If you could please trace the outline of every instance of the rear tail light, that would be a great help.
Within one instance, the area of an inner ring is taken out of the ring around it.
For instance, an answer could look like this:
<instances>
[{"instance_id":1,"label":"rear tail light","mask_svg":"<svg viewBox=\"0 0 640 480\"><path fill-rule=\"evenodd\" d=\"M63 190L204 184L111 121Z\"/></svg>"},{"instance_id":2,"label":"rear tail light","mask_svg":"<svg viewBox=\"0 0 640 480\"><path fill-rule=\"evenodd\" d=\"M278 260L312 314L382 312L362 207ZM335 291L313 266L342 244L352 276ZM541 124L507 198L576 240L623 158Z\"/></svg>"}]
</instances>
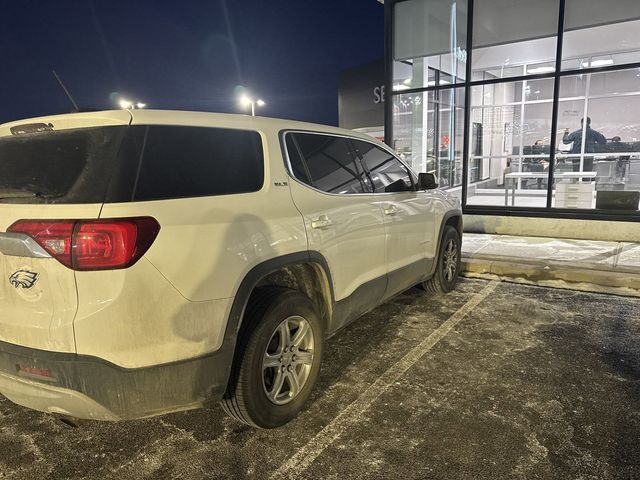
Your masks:
<instances>
[{"instance_id":1,"label":"rear tail light","mask_svg":"<svg viewBox=\"0 0 640 480\"><path fill-rule=\"evenodd\" d=\"M98 270L127 268L136 263L146 252L154 241L160 229L158 222L150 217L80 221L61 221L21 220L13 224L7 231L27 234L37 242L45 250L64 265L75 270Z\"/></svg>"}]
</instances>

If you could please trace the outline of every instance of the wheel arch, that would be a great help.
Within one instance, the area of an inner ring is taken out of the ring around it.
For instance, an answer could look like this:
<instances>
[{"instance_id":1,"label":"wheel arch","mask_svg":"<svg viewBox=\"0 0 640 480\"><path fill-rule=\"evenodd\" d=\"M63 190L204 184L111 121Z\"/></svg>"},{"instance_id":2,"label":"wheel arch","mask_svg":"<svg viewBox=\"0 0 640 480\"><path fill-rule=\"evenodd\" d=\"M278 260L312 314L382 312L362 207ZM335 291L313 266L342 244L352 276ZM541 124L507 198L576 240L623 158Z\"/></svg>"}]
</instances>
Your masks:
<instances>
[{"instance_id":1,"label":"wheel arch","mask_svg":"<svg viewBox=\"0 0 640 480\"><path fill-rule=\"evenodd\" d=\"M445 227L450 226L454 227L458 232L461 239L463 234L463 216L461 210L452 210L445 212L440 223L435 253L436 255L435 261L433 262L432 269L427 278L431 277L435 272L438 264L437 257L439 255Z\"/></svg>"},{"instance_id":2,"label":"wheel arch","mask_svg":"<svg viewBox=\"0 0 640 480\"><path fill-rule=\"evenodd\" d=\"M463 233L463 221L462 212L447 212L443 218L441 223L440 234L440 238L442 238L443 231L445 226L449 225L454 227L458 232L461 238Z\"/></svg>"},{"instance_id":3,"label":"wheel arch","mask_svg":"<svg viewBox=\"0 0 640 480\"><path fill-rule=\"evenodd\" d=\"M227 321L224 342L224 348L230 355L232 359L228 364L227 381L231 371L232 363L236 361L237 342L243 332L243 321L250 298L255 289L264 286L279 286L296 289L308 296L314 303L323 321L325 329L329 327L335 304L332 277L327 261L318 251L304 251L285 255L267 260L253 267L243 278L236 292Z\"/></svg>"}]
</instances>

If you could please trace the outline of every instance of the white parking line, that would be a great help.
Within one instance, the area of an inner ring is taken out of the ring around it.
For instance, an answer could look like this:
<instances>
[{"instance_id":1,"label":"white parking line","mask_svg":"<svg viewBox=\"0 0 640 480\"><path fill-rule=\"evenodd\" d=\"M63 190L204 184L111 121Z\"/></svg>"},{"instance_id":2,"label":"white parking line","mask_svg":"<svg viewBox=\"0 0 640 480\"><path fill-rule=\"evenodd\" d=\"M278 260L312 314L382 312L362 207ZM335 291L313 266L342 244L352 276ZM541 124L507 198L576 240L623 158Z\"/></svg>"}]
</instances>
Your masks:
<instances>
[{"instance_id":1,"label":"white parking line","mask_svg":"<svg viewBox=\"0 0 640 480\"><path fill-rule=\"evenodd\" d=\"M492 281L473 297L418 345L412 349L401 359L384 373L353 402L326 426L310 441L283 464L271 475L269 479L288 479L299 478L304 471L312 464L319 455L349 428L360 421L361 416L379 396L383 393L435 345L443 338L479 304L490 294L494 291L499 282Z\"/></svg>"}]
</instances>

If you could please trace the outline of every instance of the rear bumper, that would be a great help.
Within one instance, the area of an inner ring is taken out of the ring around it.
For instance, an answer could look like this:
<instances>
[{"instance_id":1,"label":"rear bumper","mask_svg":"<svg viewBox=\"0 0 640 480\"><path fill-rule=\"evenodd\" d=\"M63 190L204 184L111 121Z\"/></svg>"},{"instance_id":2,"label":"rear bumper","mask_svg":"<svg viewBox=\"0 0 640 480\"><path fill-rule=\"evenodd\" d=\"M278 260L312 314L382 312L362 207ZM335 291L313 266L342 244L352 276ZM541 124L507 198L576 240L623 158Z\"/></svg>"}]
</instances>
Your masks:
<instances>
[{"instance_id":1,"label":"rear bumper","mask_svg":"<svg viewBox=\"0 0 640 480\"><path fill-rule=\"evenodd\" d=\"M87 396L75 391L41 383L6 374L0 372L0 393L13 402L37 410L71 416L78 418L104 420L118 420L119 418L112 412Z\"/></svg>"},{"instance_id":2,"label":"rear bumper","mask_svg":"<svg viewBox=\"0 0 640 480\"><path fill-rule=\"evenodd\" d=\"M106 420L118 420L148 417L197 407L219 399L225 390L234 352L226 346L210 355L173 363L137 369L126 369L94 357L44 351L0 342L0 393L15 403L40 411L62 414L83 419Z\"/></svg>"}]
</instances>

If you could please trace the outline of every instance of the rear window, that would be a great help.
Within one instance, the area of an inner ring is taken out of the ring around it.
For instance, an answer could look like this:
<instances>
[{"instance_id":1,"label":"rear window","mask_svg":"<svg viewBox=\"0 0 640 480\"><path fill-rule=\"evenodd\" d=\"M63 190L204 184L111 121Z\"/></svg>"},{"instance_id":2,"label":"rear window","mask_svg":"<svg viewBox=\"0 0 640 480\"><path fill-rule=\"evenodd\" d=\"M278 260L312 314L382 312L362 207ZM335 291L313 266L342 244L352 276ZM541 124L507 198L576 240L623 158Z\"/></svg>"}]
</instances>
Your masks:
<instances>
[{"instance_id":1,"label":"rear window","mask_svg":"<svg viewBox=\"0 0 640 480\"><path fill-rule=\"evenodd\" d=\"M126 126L103 127L29 133L0 137L0 203L103 203L109 182L113 164L121 143Z\"/></svg>"},{"instance_id":2,"label":"rear window","mask_svg":"<svg viewBox=\"0 0 640 480\"><path fill-rule=\"evenodd\" d=\"M261 138L257 132L231 129L169 126L149 126L135 195L137 201L244 193L257 191L262 188L264 177L264 164Z\"/></svg>"}]
</instances>

